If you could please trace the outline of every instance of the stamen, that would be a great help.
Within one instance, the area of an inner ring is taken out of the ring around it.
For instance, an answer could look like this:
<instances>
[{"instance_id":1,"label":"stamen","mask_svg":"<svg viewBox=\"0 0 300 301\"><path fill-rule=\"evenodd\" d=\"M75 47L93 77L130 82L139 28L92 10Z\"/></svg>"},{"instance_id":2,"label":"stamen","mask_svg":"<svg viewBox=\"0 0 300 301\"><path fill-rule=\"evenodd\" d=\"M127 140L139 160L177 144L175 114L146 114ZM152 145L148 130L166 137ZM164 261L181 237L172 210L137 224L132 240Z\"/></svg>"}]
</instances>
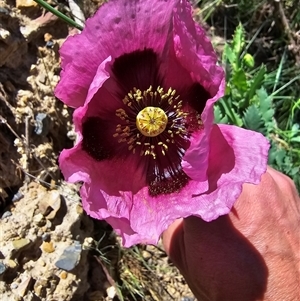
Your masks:
<instances>
[{"instance_id":1,"label":"stamen","mask_svg":"<svg viewBox=\"0 0 300 301\"><path fill-rule=\"evenodd\" d=\"M166 114L161 108L157 107L153 107L149 106L140 111L136 117L136 124L137 128L144 136L149 137L155 137L159 135L164 131L166 127L168 122L168 118Z\"/></svg>"},{"instance_id":2,"label":"stamen","mask_svg":"<svg viewBox=\"0 0 300 301\"><path fill-rule=\"evenodd\" d=\"M183 102L177 94L175 89L170 88L165 92L163 88L159 86L155 89L151 86L146 90L141 90L135 87L124 97L123 102L124 107L116 110L116 116L120 118L120 122L116 127L116 132L112 135L120 143L126 143L126 149L134 154L137 150L141 156L150 156L155 160L160 156L166 156L169 149L170 144L176 144L172 147L178 147L178 153L181 154L180 148L182 147L178 139L182 139L187 142L190 131L186 126L188 120L195 119L197 124L201 124L201 118L198 116L189 116L190 113L183 110Z\"/></svg>"}]
</instances>

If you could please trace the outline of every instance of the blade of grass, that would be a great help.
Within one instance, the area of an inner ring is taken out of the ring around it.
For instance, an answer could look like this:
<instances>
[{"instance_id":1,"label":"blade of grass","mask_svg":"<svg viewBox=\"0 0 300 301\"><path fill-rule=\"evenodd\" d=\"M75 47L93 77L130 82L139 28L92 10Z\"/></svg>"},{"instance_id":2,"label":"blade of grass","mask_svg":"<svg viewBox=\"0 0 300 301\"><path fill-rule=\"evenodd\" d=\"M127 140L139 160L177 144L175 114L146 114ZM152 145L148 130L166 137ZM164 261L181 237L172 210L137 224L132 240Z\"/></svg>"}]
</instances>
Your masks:
<instances>
[{"instance_id":1,"label":"blade of grass","mask_svg":"<svg viewBox=\"0 0 300 301\"><path fill-rule=\"evenodd\" d=\"M252 44L256 39L259 34L267 22L268 21L264 21L261 25L257 30L249 42L247 42L245 47L241 55L241 57L245 56L245 55L248 51L248 50Z\"/></svg>"},{"instance_id":2,"label":"blade of grass","mask_svg":"<svg viewBox=\"0 0 300 301\"><path fill-rule=\"evenodd\" d=\"M297 76L292 79L287 83L282 86L277 90L273 92L270 96L274 97L276 95L280 92L285 89L290 85L297 80L299 80L300 79L300 75Z\"/></svg>"},{"instance_id":3,"label":"blade of grass","mask_svg":"<svg viewBox=\"0 0 300 301\"><path fill-rule=\"evenodd\" d=\"M284 55L282 55L280 63L276 73L273 89L272 93L273 92L276 91L276 90L279 80L280 77L282 72L284 61L285 63L286 51L286 47L283 54Z\"/></svg>"},{"instance_id":4,"label":"blade of grass","mask_svg":"<svg viewBox=\"0 0 300 301\"><path fill-rule=\"evenodd\" d=\"M246 95L246 101L248 107L251 99L252 99L256 92L256 90L260 88L263 84L266 72L267 71L265 65L261 65L261 67L254 77L254 80L251 86L247 92Z\"/></svg>"},{"instance_id":5,"label":"blade of grass","mask_svg":"<svg viewBox=\"0 0 300 301\"><path fill-rule=\"evenodd\" d=\"M286 128L287 129L292 126L294 118L295 111L296 109L300 109L300 98L296 101L295 101L291 109L291 113L289 114Z\"/></svg>"},{"instance_id":6,"label":"blade of grass","mask_svg":"<svg viewBox=\"0 0 300 301\"><path fill-rule=\"evenodd\" d=\"M41 0L33 0L36 2L41 6L45 8L46 10L50 11L50 12L58 17L70 25L80 30L83 30L83 27L75 22L75 21L65 15L57 10L47 3L45 1Z\"/></svg>"},{"instance_id":7,"label":"blade of grass","mask_svg":"<svg viewBox=\"0 0 300 301\"><path fill-rule=\"evenodd\" d=\"M204 21L208 21L206 20L211 16L217 6L218 7L222 2L222 0L218 0L211 2L207 5L202 8L201 7L201 12L204 17L203 18ZM207 9L208 11L204 16L204 13Z\"/></svg>"}]
</instances>

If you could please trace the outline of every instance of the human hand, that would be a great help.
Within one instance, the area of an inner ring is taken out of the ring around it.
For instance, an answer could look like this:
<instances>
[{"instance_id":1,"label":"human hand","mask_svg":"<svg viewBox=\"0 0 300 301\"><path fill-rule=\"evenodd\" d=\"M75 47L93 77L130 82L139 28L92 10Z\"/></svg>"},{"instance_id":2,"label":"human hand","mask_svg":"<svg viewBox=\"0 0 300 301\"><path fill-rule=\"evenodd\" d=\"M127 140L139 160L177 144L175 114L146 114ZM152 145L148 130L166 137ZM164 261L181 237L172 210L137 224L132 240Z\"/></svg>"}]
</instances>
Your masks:
<instances>
[{"instance_id":1,"label":"human hand","mask_svg":"<svg viewBox=\"0 0 300 301\"><path fill-rule=\"evenodd\" d=\"M244 184L242 193L229 214L208 223L196 217L190 217L175 222L163 233L163 243L166 251L173 262L177 266L195 295L199 301L300 301L300 200L294 185L289 178L269 167L267 173L263 175L261 183L257 185Z\"/></svg>"}]
</instances>

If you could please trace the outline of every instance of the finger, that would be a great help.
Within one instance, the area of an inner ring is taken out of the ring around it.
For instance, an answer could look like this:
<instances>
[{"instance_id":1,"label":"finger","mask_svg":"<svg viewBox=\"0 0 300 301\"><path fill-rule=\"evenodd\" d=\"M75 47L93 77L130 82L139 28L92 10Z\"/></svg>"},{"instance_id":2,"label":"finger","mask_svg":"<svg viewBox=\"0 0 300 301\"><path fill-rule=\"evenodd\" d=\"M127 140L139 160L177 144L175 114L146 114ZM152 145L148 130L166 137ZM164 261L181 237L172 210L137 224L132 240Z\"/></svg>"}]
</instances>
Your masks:
<instances>
[{"instance_id":1,"label":"finger","mask_svg":"<svg viewBox=\"0 0 300 301\"><path fill-rule=\"evenodd\" d=\"M171 243L173 246L173 240L175 239L177 240L179 235L180 236L182 235L183 219L179 219L177 220L171 224L167 230L165 230L162 236L163 240L163 244L165 251L169 256L170 254L170 249Z\"/></svg>"}]
</instances>

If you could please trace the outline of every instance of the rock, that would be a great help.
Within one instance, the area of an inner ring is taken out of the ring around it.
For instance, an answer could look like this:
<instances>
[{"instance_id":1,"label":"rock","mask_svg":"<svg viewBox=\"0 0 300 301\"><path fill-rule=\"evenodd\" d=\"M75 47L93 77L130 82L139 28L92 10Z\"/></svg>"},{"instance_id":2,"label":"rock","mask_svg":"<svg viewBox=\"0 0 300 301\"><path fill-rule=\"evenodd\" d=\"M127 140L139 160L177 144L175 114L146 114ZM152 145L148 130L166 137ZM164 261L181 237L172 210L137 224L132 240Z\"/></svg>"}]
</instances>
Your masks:
<instances>
[{"instance_id":1,"label":"rock","mask_svg":"<svg viewBox=\"0 0 300 301\"><path fill-rule=\"evenodd\" d=\"M146 250L143 250L142 252L142 256L146 261L150 259L152 256L152 254Z\"/></svg>"},{"instance_id":2,"label":"rock","mask_svg":"<svg viewBox=\"0 0 300 301\"><path fill-rule=\"evenodd\" d=\"M36 75L38 71L37 66L38 65L32 64L30 67L30 74L35 75Z\"/></svg>"},{"instance_id":3,"label":"rock","mask_svg":"<svg viewBox=\"0 0 300 301\"><path fill-rule=\"evenodd\" d=\"M46 136L49 132L50 119L48 115L44 113L38 113L36 116L35 120L36 122L35 126L35 130L34 130L37 135L41 135ZM45 83L46 79L46 76L44 75L42 79L42 74L40 74L38 78L38 80L42 82L43 80Z\"/></svg>"},{"instance_id":4,"label":"rock","mask_svg":"<svg viewBox=\"0 0 300 301\"><path fill-rule=\"evenodd\" d=\"M32 277L30 276L28 276L28 277L24 279L21 283L20 285L19 283L17 290L16 288L16 292L20 297L24 297L26 294L30 286L32 281Z\"/></svg>"},{"instance_id":5,"label":"rock","mask_svg":"<svg viewBox=\"0 0 300 301\"><path fill-rule=\"evenodd\" d=\"M10 13L11 12L7 9L3 7L0 7L0 14L7 15L7 17Z\"/></svg>"},{"instance_id":6,"label":"rock","mask_svg":"<svg viewBox=\"0 0 300 301\"><path fill-rule=\"evenodd\" d=\"M79 204L76 206L76 210L77 214L83 214L84 212L83 208L81 204Z\"/></svg>"},{"instance_id":7,"label":"rock","mask_svg":"<svg viewBox=\"0 0 300 301\"><path fill-rule=\"evenodd\" d=\"M3 273L4 275L4 273L7 269L7 266L2 262L0 262L0 277Z\"/></svg>"},{"instance_id":8,"label":"rock","mask_svg":"<svg viewBox=\"0 0 300 301\"><path fill-rule=\"evenodd\" d=\"M24 8L35 7L38 5L35 1L31 0L16 0L16 7L20 9Z\"/></svg>"},{"instance_id":9,"label":"rock","mask_svg":"<svg viewBox=\"0 0 300 301\"><path fill-rule=\"evenodd\" d=\"M41 73L37 76L37 80L41 83L46 84L47 77L45 73ZM41 114L45 115L46 117L47 115L43 113L40 113L37 115Z\"/></svg>"},{"instance_id":10,"label":"rock","mask_svg":"<svg viewBox=\"0 0 300 301\"><path fill-rule=\"evenodd\" d=\"M12 290L17 289L18 288L18 284L16 282L12 282L10 286Z\"/></svg>"},{"instance_id":11,"label":"rock","mask_svg":"<svg viewBox=\"0 0 300 301\"><path fill-rule=\"evenodd\" d=\"M61 207L61 197L60 193L56 190L53 190L49 192L48 203L52 209L52 211L47 215L47 219L51 219L50 220L55 218L57 213Z\"/></svg>"},{"instance_id":12,"label":"rock","mask_svg":"<svg viewBox=\"0 0 300 301\"><path fill-rule=\"evenodd\" d=\"M60 273L60 278L62 279L66 279L68 274L66 274L68 273L64 271Z\"/></svg>"},{"instance_id":13,"label":"rock","mask_svg":"<svg viewBox=\"0 0 300 301\"><path fill-rule=\"evenodd\" d=\"M108 299L109 297L112 301L116 295L116 288L113 286L109 286L111 287L108 287L106 291L107 293Z\"/></svg>"},{"instance_id":14,"label":"rock","mask_svg":"<svg viewBox=\"0 0 300 301\"><path fill-rule=\"evenodd\" d=\"M23 35L25 39L29 40L33 39L33 36L37 34L38 28L39 30L40 25L33 20L25 26L21 26L20 29L21 34Z\"/></svg>"},{"instance_id":15,"label":"rock","mask_svg":"<svg viewBox=\"0 0 300 301\"><path fill-rule=\"evenodd\" d=\"M0 28L0 40L5 41L10 37L10 32L2 28Z\"/></svg>"},{"instance_id":16,"label":"rock","mask_svg":"<svg viewBox=\"0 0 300 301\"><path fill-rule=\"evenodd\" d=\"M47 286L48 286L48 281L45 279L38 279L35 283L33 287L34 292L39 296L41 296L45 294Z\"/></svg>"},{"instance_id":17,"label":"rock","mask_svg":"<svg viewBox=\"0 0 300 301\"><path fill-rule=\"evenodd\" d=\"M20 202L15 203L14 210L12 216L4 220L0 219L0 259L7 267L0 282L0 300L44 301L57 300L72 301L75 294L80 297L76 300L83 300L90 287L89 278L90 263L88 259L88 251L83 251L81 242L76 242L75 237L80 237L80 241L89 236L91 243L94 229L93 221L84 214L77 210L80 200L74 185L64 185L58 190L48 190L44 187L36 183L32 183L22 190L24 197ZM42 219L42 215L48 224L41 227L37 225ZM7 279L11 274L10 283L4 283L2 279ZM53 212L54 219L48 220L48 215ZM14 281L13 290L9 285ZM44 212L40 212L42 202ZM32 277L31 283L28 277ZM24 297L19 296L25 293Z\"/></svg>"},{"instance_id":18,"label":"rock","mask_svg":"<svg viewBox=\"0 0 300 301\"><path fill-rule=\"evenodd\" d=\"M51 221L49 220L47 220L46 224L45 228L46 226L46 229L51 229L52 225Z\"/></svg>"},{"instance_id":19,"label":"rock","mask_svg":"<svg viewBox=\"0 0 300 301\"><path fill-rule=\"evenodd\" d=\"M35 215L34 214L33 221L37 226L41 227L45 225L46 223L46 221L44 217L40 212L39 214Z\"/></svg>"},{"instance_id":20,"label":"rock","mask_svg":"<svg viewBox=\"0 0 300 301\"><path fill-rule=\"evenodd\" d=\"M52 40L53 36L49 33L45 33L44 36L44 41L47 42Z\"/></svg>"},{"instance_id":21,"label":"rock","mask_svg":"<svg viewBox=\"0 0 300 301\"><path fill-rule=\"evenodd\" d=\"M25 296L23 297L22 301L41 301L41 299L35 294L31 291L29 290Z\"/></svg>"},{"instance_id":22,"label":"rock","mask_svg":"<svg viewBox=\"0 0 300 301\"><path fill-rule=\"evenodd\" d=\"M41 258L36 262L42 267L46 266L46 262L42 259Z\"/></svg>"},{"instance_id":23,"label":"rock","mask_svg":"<svg viewBox=\"0 0 300 301\"><path fill-rule=\"evenodd\" d=\"M1 219L7 218L8 217L12 215L13 214L9 211L5 211L2 216Z\"/></svg>"},{"instance_id":24,"label":"rock","mask_svg":"<svg viewBox=\"0 0 300 301\"><path fill-rule=\"evenodd\" d=\"M47 219L54 219L57 213L61 207L61 197L60 193L56 190L53 190L43 195L44 196L40 199L38 211L45 216L46 216Z\"/></svg>"},{"instance_id":25,"label":"rock","mask_svg":"<svg viewBox=\"0 0 300 301\"><path fill-rule=\"evenodd\" d=\"M7 265L12 269L16 268L18 264L13 260L11 258L9 261L8 259Z\"/></svg>"},{"instance_id":26,"label":"rock","mask_svg":"<svg viewBox=\"0 0 300 301\"><path fill-rule=\"evenodd\" d=\"M74 245L71 246L66 248L63 252L58 261L55 263L56 267L57 267L66 271L70 271L74 269L76 267L80 260L82 248L80 243L77 241L75 241Z\"/></svg>"},{"instance_id":27,"label":"rock","mask_svg":"<svg viewBox=\"0 0 300 301\"><path fill-rule=\"evenodd\" d=\"M42 250L47 253L51 253L55 251L55 249L52 242L43 242L42 246Z\"/></svg>"},{"instance_id":28,"label":"rock","mask_svg":"<svg viewBox=\"0 0 300 301\"><path fill-rule=\"evenodd\" d=\"M1 199L4 200L8 197L7 191L6 193L5 189L3 189L0 185L0 201ZM4 207L4 204L1 205L3 206L0 206L1 207Z\"/></svg>"},{"instance_id":29,"label":"rock","mask_svg":"<svg viewBox=\"0 0 300 301\"><path fill-rule=\"evenodd\" d=\"M83 245L84 246L82 246L84 250L88 250L92 248L94 245L94 239L91 237L86 237L84 240Z\"/></svg>"},{"instance_id":30,"label":"rock","mask_svg":"<svg viewBox=\"0 0 300 301\"><path fill-rule=\"evenodd\" d=\"M44 233L42 236L42 240L45 241L49 240L50 238L50 233Z\"/></svg>"},{"instance_id":31,"label":"rock","mask_svg":"<svg viewBox=\"0 0 300 301\"><path fill-rule=\"evenodd\" d=\"M34 285L34 291L37 296L41 296L42 295L43 287L42 285Z\"/></svg>"},{"instance_id":32,"label":"rock","mask_svg":"<svg viewBox=\"0 0 300 301\"><path fill-rule=\"evenodd\" d=\"M28 247L31 242L31 240L29 239L17 239L19 240L14 240L12 243L14 250L17 251L24 248Z\"/></svg>"},{"instance_id":33,"label":"rock","mask_svg":"<svg viewBox=\"0 0 300 301\"><path fill-rule=\"evenodd\" d=\"M17 202L21 200L24 196L21 192L18 192L13 196L12 201L13 202Z\"/></svg>"},{"instance_id":34,"label":"rock","mask_svg":"<svg viewBox=\"0 0 300 301\"><path fill-rule=\"evenodd\" d=\"M52 48L54 46L54 42L52 41L47 41L45 45L47 48Z\"/></svg>"}]
</instances>

